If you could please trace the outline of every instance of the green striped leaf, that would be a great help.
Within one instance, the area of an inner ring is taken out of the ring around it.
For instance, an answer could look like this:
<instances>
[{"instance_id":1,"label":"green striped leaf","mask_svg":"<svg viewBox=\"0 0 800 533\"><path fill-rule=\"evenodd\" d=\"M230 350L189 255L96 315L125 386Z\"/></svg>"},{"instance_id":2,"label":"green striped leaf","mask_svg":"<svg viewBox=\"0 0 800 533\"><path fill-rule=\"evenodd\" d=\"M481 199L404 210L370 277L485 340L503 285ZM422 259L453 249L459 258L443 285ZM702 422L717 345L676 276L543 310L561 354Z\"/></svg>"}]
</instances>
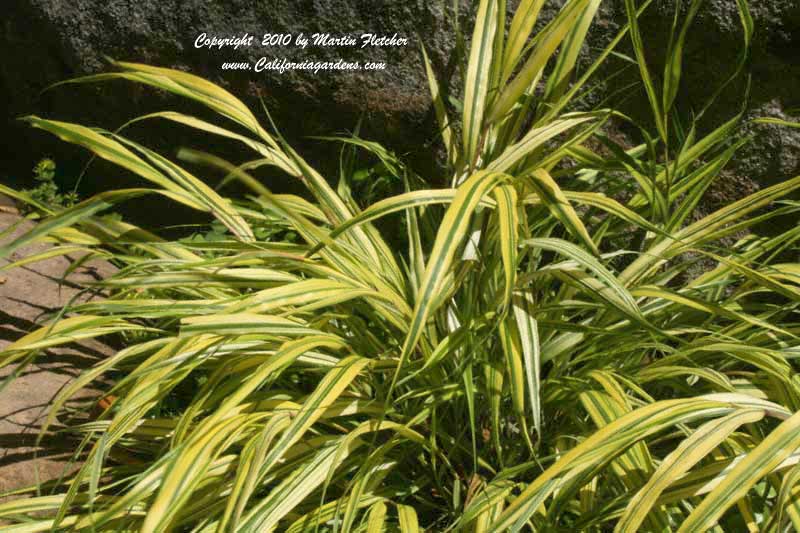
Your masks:
<instances>
[{"instance_id":1,"label":"green striped leaf","mask_svg":"<svg viewBox=\"0 0 800 533\"><path fill-rule=\"evenodd\" d=\"M731 470L722 482L696 507L682 524L678 531L682 533L707 529L713 526L718 518L732 505L747 494L757 481L764 477L800 446L800 413L796 413L771 432Z\"/></svg>"},{"instance_id":2,"label":"green striped leaf","mask_svg":"<svg viewBox=\"0 0 800 533\"><path fill-rule=\"evenodd\" d=\"M745 424L756 422L765 416L762 410L744 410L706 423L687 438L671 453L664 459L642 488L634 496L628 504L623 515L615 527L615 532L637 532L664 490L677 479L681 477L728 438L736 429Z\"/></svg>"},{"instance_id":3,"label":"green striped leaf","mask_svg":"<svg viewBox=\"0 0 800 533\"><path fill-rule=\"evenodd\" d=\"M497 18L498 0L481 0L477 12L465 82L463 121L463 148L467 166L471 169L481 150L480 144L483 131L485 110L490 89L490 80L493 57L495 34L497 30Z\"/></svg>"}]
</instances>

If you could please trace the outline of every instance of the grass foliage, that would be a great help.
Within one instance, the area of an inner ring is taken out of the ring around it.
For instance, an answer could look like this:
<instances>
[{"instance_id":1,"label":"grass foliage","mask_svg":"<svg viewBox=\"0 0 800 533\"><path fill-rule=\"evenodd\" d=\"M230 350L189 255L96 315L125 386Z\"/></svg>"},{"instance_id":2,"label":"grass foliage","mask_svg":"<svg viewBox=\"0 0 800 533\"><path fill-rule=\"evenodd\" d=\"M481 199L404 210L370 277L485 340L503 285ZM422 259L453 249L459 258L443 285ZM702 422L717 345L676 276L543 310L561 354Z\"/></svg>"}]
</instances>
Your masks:
<instances>
[{"instance_id":1,"label":"grass foliage","mask_svg":"<svg viewBox=\"0 0 800 533\"><path fill-rule=\"evenodd\" d=\"M787 259L797 248L800 226L770 237L757 237L748 228L799 209L787 196L800 187L798 176L700 217L694 208L742 143L735 135L741 114L703 135L678 119L674 107L680 81L682 48L700 1L675 19L663 74L649 71L636 16L647 5L625 0L631 22L593 64L576 73L578 53L601 0L570 0L542 31L532 35L542 0L521 0L506 32L505 0L481 0L465 68L463 99L458 120L426 57L429 81L447 160L450 188L430 190L385 148L354 137L341 141L372 154L407 190L360 209L351 196L348 171L335 188L228 91L188 73L138 64L116 62L117 71L75 81L132 80L193 100L219 115L218 124L170 111L146 116L241 142L254 151L254 160L237 167L206 153L182 150L180 165L117 133L36 117L25 120L143 178L143 187L105 192L64 210L52 211L35 229L0 250L3 256L36 239L55 243L52 249L23 263L63 253L109 258L120 270L97 285L109 298L70 306L50 323L11 344L0 356L4 366L26 364L52 346L111 334L124 339L124 347L62 391L50 410L47 429L80 439L81 468L75 474L0 504L0 518L14 522L6 531L379 532L619 531L784 531L800 528L800 379L795 370L799 334L800 266ZM641 146L621 147L601 133L613 111L571 112L595 70L622 43L631 42L653 113L654 133L643 130ZM214 217L219 228L212 239L167 240L102 212L121 202L157 194ZM116 378L92 418L63 409L78 390L108 374ZM307 196L276 194L252 175L262 166L276 167L304 185ZM225 198L193 173L219 169L251 190L244 198ZM373 223L386 218L408 247L390 244ZM746 50L753 27L744 0L739 5ZM747 57L745 52L730 76L736 78Z\"/></svg>"}]
</instances>

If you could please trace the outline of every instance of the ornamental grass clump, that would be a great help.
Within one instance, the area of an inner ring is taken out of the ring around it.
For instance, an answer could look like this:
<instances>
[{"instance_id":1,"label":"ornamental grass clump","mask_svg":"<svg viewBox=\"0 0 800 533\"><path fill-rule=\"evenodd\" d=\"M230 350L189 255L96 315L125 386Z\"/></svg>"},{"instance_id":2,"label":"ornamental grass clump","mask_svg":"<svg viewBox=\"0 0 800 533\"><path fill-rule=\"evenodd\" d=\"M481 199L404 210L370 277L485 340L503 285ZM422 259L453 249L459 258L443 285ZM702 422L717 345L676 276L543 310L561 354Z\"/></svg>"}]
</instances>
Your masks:
<instances>
[{"instance_id":1,"label":"ornamental grass clump","mask_svg":"<svg viewBox=\"0 0 800 533\"><path fill-rule=\"evenodd\" d=\"M116 72L79 80L127 79L191 99L221 115L218 124L170 111L145 116L242 142L256 159L238 166L202 152L182 150L179 164L120 134L32 116L25 120L143 178L149 186L101 193L63 211L34 205L48 215L32 230L1 250L4 255L36 239L56 245L15 265L61 254L107 258L119 271L96 284L106 299L71 305L49 323L16 341L0 354L4 366L27 364L49 347L93 337L117 336L125 346L63 390L50 408L45 430L76 438L81 468L63 480L41 485L0 506L8 531L376 532L515 531L781 531L800 527L800 379L797 374L800 265L784 260L797 246L800 226L767 238L746 231L777 216L795 216L799 205L786 198L800 187L800 176L761 190L696 220L695 206L743 141L734 138L740 115L704 134L673 119L683 43L700 1L675 22L661 87L645 62L634 0L626 1L631 24L577 77L577 55L600 0L569 0L540 33L531 36L542 1L522 0L505 34L505 1L481 0L468 59L460 120L455 121L426 58L430 85L447 158L449 188L430 189L381 146L354 137L341 140L376 157L406 185L406 191L360 208L350 194L347 171L336 189L227 90L185 72L119 61ZM630 36L652 109L655 132L635 147L617 146L601 132L612 111L573 112L571 106L600 64ZM212 217L227 230L214 238L169 240L101 212L121 202L159 194ZM62 408L79 390L108 376L114 381L89 418ZM303 184L306 195L275 194L253 174L262 166L276 167ZM247 197L226 198L189 171L221 170L250 189ZM256 238L263 225L298 236L292 242ZM372 223L387 218L405 237L389 241ZM747 49L752 26L745 3L739 4ZM713 266L691 276L699 260Z\"/></svg>"}]
</instances>

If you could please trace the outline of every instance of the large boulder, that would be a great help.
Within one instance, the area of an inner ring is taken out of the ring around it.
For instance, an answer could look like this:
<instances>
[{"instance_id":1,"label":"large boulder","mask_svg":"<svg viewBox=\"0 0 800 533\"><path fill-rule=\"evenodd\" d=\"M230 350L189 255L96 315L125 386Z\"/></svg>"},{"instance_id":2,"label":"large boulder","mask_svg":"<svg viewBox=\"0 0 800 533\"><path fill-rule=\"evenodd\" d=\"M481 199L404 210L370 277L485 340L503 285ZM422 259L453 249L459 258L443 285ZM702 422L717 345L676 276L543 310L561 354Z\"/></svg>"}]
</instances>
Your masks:
<instances>
[{"instance_id":1,"label":"large boulder","mask_svg":"<svg viewBox=\"0 0 800 533\"><path fill-rule=\"evenodd\" d=\"M747 91L748 77L750 81L746 118L771 117L792 120L800 98L797 90L800 74L800 0L750 0L749 7L754 26L751 54L743 74L725 89L700 122L701 131L708 131L736 115L742 107ZM685 49L681 90L677 103L683 116L687 117L701 108L710 96L731 74L741 52L743 39L741 23L736 0L709 0L704 3L688 36ZM735 173L760 185L769 185L800 173L800 131L778 126L745 122L740 133L752 136L751 142L739 153L732 166ZM642 34L651 57L649 61L654 71L661 72L676 2L672 0L656 0L642 18ZM627 100L623 107L636 114L647 107L645 93L641 89L635 97ZM619 7L614 18L620 20L623 9ZM684 11L691 2L683 2Z\"/></svg>"},{"instance_id":2,"label":"large boulder","mask_svg":"<svg viewBox=\"0 0 800 533\"><path fill-rule=\"evenodd\" d=\"M113 128L135 115L175 106L177 102L149 89L127 85L62 87L40 94L49 84L70 77L104 71L104 56L185 69L218 82L243 98L258 111L260 95L289 139L298 142L313 162L334 170L339 149L331 144L305 140L306 136L349 132L363 115L362 135L386 143L398 153L404 153L420 171L430 175L436 166L435 126L419 51L422 39L445 84L458 78L452 54L456 44L452 1L404 0L53 0L6 0L4 18L0 25L0 107L10 121L3 127L12 134L0 150L9 151L3 162L10 162L14 176L26 176L38 156L47 155L82 163L52 139L11 120L18 115L34 113ZM753 79L749 105L751 117L763 114L787 117L786 110L797 105L796 87L800 76L800 0L751 1L756 30L752 58L747 70ZM678 103L686 114L697 108L733 68L742 40L735 0L709 0L704 6L687 43L682 93ZM739 171L758 182L772 182L797 173L800 156L800 135L772 126L749 127L756 139L737 162ZM409 45L400 47L263 47L256 44L266 32L310 36L315 33L356 34L368 32L409 38ZM261 57L295 60L384 61L388 68L379 72L222 71L222 62L255 62ZM656 0L642 18L642 29L653 69L659 71L676 0ZM589 102L599 102L608 97L636 117L647 121L647 102L642 89L619 90L636 79L636 68L629 68L625 74L600 84ZM586 60L602 48L625 23L624 0L605 0L591 33L585 56ZM150 125L143 135L160 149L203 142L182 129ZM741 105L745 83L733 83L705 117L708 125L733 115ZM254 46L220 50L195 47L195 40L201 33L222 38L246 34L255 35ZM460 21L468 36L472 1L461 0ZM564 0L550 0L543 11L543 18L552 17ZM104 175L100 189L115 183L112 175ZM234 151L225 144L213 148ZM196 109L181 102L179 109ZM509 1L512 11L518 2Z\"/></svg>"},{"instance_id":3,"label":"large boulder","mask_svg":"<svg viewBox=\"0 0 800 533\"><path fill-rule=\"evenodd\" d=\"M11 120L16 116L33 113L114 128L137 115L178 105L191 110L198 109L145 88L116 83L104 86L65 86L39 94L45 87L59 80L107 70L106 56L187 70L221 84L248 103L266 123L259 101L261 96L287 138L301 142L314 159L330 162L338 157L339 148L327 143L302 142L307 136L351 132L363 115L363 135L391 144L397 152L416 150L412 157L430 157L420 147L420 135L435 136L426 81L420 55L418 34L439 67L446 62L454 42L448 10L453 2L403 1L345 0L85 0L6 0L4 20L0 24L0 48L5 56L0 67L0 105L5 102L13 143L5 147L10 153L1 160L19 163L14 170L27 176L37 156L62 153L57 144ZM260 46L264 33L303 35L328 32L335 35L370 33L408 38L407 46L366 47ZM262 57L290 60L385 62L386 70L321 72L290 70L284 72L222 71L222 62L255 62ZM234 49L196 48L194 43L200 34L222 38L240 36L246 33L255 37L252 46ZM194 141L178 128L165 127L147 129L147 141L175 149L179 143Z\"/></svg>"}]
</instances>

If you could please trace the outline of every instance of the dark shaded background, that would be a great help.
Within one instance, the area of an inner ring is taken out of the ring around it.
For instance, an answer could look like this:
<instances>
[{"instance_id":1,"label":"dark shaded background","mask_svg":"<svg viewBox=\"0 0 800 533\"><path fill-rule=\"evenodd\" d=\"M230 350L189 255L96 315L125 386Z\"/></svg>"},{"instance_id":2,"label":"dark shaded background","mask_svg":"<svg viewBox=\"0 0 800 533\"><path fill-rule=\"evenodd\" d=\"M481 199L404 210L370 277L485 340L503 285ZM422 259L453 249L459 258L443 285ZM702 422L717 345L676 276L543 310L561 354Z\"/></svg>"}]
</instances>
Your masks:
<instances>
[{"instance_id":1,"label":"dark shaded background","mask_svg":"<svg viewBox=\"0 0 800 533\"><path fill-rule=\"evenodd\" d=\"M19 115L32 114L114 129L132 117L169 108L203 115L202 107L126 82L60 87L41 94L42 89L57 81L107 70L104 56L187 70L223 85L258 111L260 94L288 139L325 172L334 173L340 153L337 145L309 140L308 136L348 133L363 116L362 136L383 143L406 158L421 175L429 178L437 174L440 151L418 44L423 40L443 83L458 87L452 0L6 0L0 28L0 113L5 138L0 146L0 179L15 186L29 185L32 167L42 156L53 156L59 165L59 179L70 186L88 158L86 153L15 120ZM791 118L791 110L800 104L800 0L752 0L751 8L757 29L748 74L753 76L749 115ZM679 107L687 117L731 71L741 45L741 31L734 0L707 0L687 43ZM745 189L776 182L800 171L800 130L747 125L755 140L741 152L728 174L730 197ZM257 47L218 51L193 48L194 39L202 31L222 36L289 32L310 34L317 32L394 34L411 38L406 48L364 49L264 49ZM254 60L263 55L295 59L386 61L388 69L382 72L334 72L239 73L220 71L221 61ZM208 150L239 162L248 156L234 144L194 134L183 128L160 121L133 127L127 134L171 157L180 145ZM618 61L599 74L597 87L585 102L588 107L607 100L646 123L649 109L641 87L619 91L638 78L633 68L607 82L601 81L625 62ZM642 20L642 31L654 70L660 69L674 7L673 0L655 0ZM624 0L605 0L582 57L585 63L613 37L625 21ZM81 185L81 194L140 182L109 165L93 165ZM730 86L703 122L709 126L733 116L741 106L744 80ZM268 185L277 190L293 190L288 177L268 176ZM459 22L469 33L471 1L462 0ZM553 0L543 11L543 21L553 16L561 2ZM623 138L636 132L620 131Z\"/></svg>"}]
</instances>

